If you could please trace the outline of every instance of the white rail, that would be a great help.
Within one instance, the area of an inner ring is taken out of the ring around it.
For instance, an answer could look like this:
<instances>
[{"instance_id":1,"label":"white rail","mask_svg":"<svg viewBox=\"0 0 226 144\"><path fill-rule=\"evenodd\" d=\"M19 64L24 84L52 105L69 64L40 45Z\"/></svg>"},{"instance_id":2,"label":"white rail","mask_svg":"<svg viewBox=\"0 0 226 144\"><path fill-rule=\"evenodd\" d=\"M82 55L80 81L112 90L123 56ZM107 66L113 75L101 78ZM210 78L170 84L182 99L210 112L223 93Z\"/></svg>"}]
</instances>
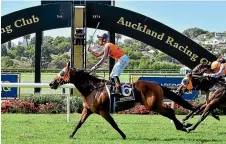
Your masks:
<instances>
[{"instance_id":1,"label":"white rail","mask_svg":"<svg viewBox=\"0 0 226 144\"><path fill-rule=\"evenodd\" d=\"M1 87L17 87L32 88L50 88L49 84L47 83L1 83ZM71 88L75 88L76 87L72 84L66 84L59 87L60 88L69 88L69 92L67 98L67 122L69 122L70 116L70 90Z\"/></svg>"}]
</instances>

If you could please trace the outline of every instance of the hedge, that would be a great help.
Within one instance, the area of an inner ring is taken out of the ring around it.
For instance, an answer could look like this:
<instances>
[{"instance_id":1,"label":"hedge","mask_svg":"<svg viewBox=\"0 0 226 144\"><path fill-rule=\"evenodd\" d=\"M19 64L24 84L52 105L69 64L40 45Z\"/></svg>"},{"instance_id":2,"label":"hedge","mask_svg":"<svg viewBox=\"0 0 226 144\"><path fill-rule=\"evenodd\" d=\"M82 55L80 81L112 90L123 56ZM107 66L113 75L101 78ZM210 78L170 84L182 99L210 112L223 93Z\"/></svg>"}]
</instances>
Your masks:
<instances>
[{"instance_id":1,"label":"hedge","mask_svg":"<svg viewBox=\"0 0 226 144\"><path fill-rule=\"evenodd\" d=\"M53 114L66 113L67 107L67 96L65 95L47 95L33 94L35 95L30 95L21 97L21 99L17 100L10 100L2 101L1 106L1 112L4 113L27 113L48 114ZM81 113L82 111L83 106L82 102L82 98L80 97L72 96L74 97L70 97L70 112L73 113ZM158 114L156 113L148 110L142 105L136 105L136 106L128 110L117 112L119 114ZM175 113L180 115L184 115L189 113L189 110L186 109L176 104L174 106ZM226 114L226 109L223 111L217 109L217 110L214 111L221 115ZM171 103L163 103L164 107L171 107ZM194 106L195 105L199 104L196 102L191 102Z\"/></svg>"}]
</instances>

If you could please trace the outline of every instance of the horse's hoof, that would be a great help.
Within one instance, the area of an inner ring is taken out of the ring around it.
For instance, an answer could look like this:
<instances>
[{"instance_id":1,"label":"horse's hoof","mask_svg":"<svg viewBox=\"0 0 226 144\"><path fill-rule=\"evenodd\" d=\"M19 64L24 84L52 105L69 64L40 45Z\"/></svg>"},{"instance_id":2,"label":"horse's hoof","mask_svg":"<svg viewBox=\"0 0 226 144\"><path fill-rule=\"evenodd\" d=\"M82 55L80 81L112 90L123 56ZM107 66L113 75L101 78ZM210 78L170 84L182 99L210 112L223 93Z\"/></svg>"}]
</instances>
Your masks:
<instances>
[{"instance_id":1,"label":"horse's hoof","mask_svg":"<svg viewBox=\"0 0 226 144\"><path fill-rule=\"evenodd\" d=\"M184 126L179 129L177 129L185 132L188 132L186 128Z\"/></svg>"},{"instance_id":2,"label":"horse's hoof","mask_svg":"<svg viewBox=\"0 0 226 144\"><path fill-rule=\"evenodd\" d=\"M213 115L213 117L219 121L220 121L220 117L217 115Z\"/></svg>"},{"instance_id":3,"label":"horse's hoof","mask_svg":"<svg viewBox=\"0 0 226 144\"><path fill-rule=\"evenodd\" d=\"M126 138L126 135L124 134L123 133L122 137L125 141Z\"/></svg>"},{"instance_id":4,"label":"horse's hoof","mask_svg":"<svg viewBox=\"0 0 226 144\"><path fill-rule=\"evenodd\" d=\"M187 128L192 126L194 124L188 123L183 125Z\"/></svg>"},{"instance_id":5,"label":"horse's hoof","mask_svg":"<svg viewBox=\"0 0 226 144\"><path fill-rule=\"evenodd\" d=\"M69 139L72 139L74 137L71 135L70 134Z\"/></svg>"},{"instance_id":6,"label":"horse's hoof","mask_svg":"<svg viewBox=\"0 0 226 144\"><path fill-rule=\"evenodd\" d=\"M189 134L192 130L193 132L193 128L189 128L187 131L188 131Z\"/></svg>"}]
</instances>

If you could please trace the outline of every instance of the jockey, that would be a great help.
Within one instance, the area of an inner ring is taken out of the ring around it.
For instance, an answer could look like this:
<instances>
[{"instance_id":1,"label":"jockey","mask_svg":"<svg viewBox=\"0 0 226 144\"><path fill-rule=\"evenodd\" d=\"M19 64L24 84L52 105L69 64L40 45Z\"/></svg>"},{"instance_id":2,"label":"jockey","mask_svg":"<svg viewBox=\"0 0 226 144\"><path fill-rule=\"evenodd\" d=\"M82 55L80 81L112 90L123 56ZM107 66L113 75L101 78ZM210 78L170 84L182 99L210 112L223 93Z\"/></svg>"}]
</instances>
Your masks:
<instances>
[{"instance_id":1,"label":"jockey","mask_svg":"<svg viewBox=\"0 0 226 144\"><path fill-rule=\"evenodd\" d=\"M219 56L221 57L218 57L217 61L221 63L226 63L226 60L222 57L224 56Z\"/></svg>"},{"instance_id":2,"label":"jockey","mask_svg":"<svg viewBox=\"0 0 226 144\"><path fill-rule=\"evenodd\" d=\"M219 78L221 76L226 74L226 63L222 63L217 60L218 61L214 61L211 65L211 68L214 72L214 74L210 74L204 73L203 76L211 77L215 78Z\"/></svg>"},{"instance_id":3,"label":"jockey","mask_svg":"<svg viewBox=\"0 0 226 144\"><path fill-rule=\"evenodd\" d=\"M116 93L120 95L122 95L120 84L120 82L119 77L125 68L128 64L129 63L129 59L127 55L125 55L123 50L114 44L113 44L107 41L109 40L108 34L104 33L97 35L98 39L98 44L103 47L103 50L98 53L93 52L89 46L88 51L94 55L94 56L99 57L102 55L103 55L102 59L94 66L91 68L91 72L92 71L96 69L101 65L104 63L108 56L109 56L115 59L116 60L118 60L116 64L114 66L112 71L110 75L112 81L115 82L116 89Z\"/></svg>"}]
</instances>

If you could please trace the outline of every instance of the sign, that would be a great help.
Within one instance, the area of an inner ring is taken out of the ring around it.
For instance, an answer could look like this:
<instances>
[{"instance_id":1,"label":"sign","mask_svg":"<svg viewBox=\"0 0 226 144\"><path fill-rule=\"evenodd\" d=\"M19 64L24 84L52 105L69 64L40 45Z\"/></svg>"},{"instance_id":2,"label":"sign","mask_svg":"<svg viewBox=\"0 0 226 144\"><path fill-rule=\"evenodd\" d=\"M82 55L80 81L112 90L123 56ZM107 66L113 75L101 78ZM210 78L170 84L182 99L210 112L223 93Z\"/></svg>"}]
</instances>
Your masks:
<instances>
[{"instance_id":1,"label":"sign","mask_svg":"<svg viewBox=\"0 0 226 144\"><path fill-rule=\"evenodd\" d=\"M5 15L1 17L2 22L1 25L1 33L2 39L1 43L4 43L10 40L29 34L34 33L38 31L42 31L59 28L70 27L71 25L71 13L72 15L71 8L71 4L69 3L63 3L61 4L56 4L37 6L25 9Z\"/></svg>"},{"instance_id":2,"label":"sign","mask_svg":"<svg viewBox=\"0 0 226 144\"><path fill-rule=\"evenodd\" d=\"M181 33L153 19L141 14L118 7L114 7L106 5L94 4L87 4L87 27L92 28L96 28L98 22L100 22L98 29L109 31L121 34L130 37L154 47L157 49L174 58L191 69L192 69L197 65L201 63L214 61L217 58L207 50Z\"/></svg>"},{"instance_id":3,"label":"sign","mask_svg":"<svg viewBox=\"0 0 226 144\"><path fill-rule=\"evenodd\" d=\"M191 69L192 69L197 65L201 63L207 62L211 63L213 61L217 58L207 50L201 46L179 32L153 19L141 14L132 11L117 7L110 6L105 4L92 3L87 1L86 6L85 21L88 28L95 28L100 21L99 29L121 34L130 37L154 47L157 49L174 58ZM1 35L2 39L1 43L4 43L13 39L32 33L39 31L43 31L58 28L71 27L72 9L72 2L58 3L53 2L56 4L45 4L38 6L25 9L5 15L1 17ZM107 3L110 1L106 1Z\"/></svg>"},{"instance_id":4,"label":"sign","mask_svg":"<svg viewBox=\"0 0 226 144\"><path fill-rule=\"evenodd\" d=\"M184 77L141 77L137 80L152 81L153 81L161 85L161 86L168 87L172 87L170 88L174 87L177 88L181 82L183 78ZM193 99L197 98L198 92L199 91L191 91L187 92L184 96L183 94L183 99L189 100L193 100Z\"/></svg>"},{"instance_id":5,"label":"sign","mask_svg":"<svg viewBox=\"0 0 226 144\"><path fill-rule=\"evenodd\" d=\"M9 87L1 87L1 97L4 98L17 98L18 94L19 91L17 87L13 88ZM1 83L19 83L19 74L1 74Z\"/></svg>"},{"instance_id":6,"label":"sign","mask_svg":"<svg viewBox=\"0 0 226 144\"><path fill-rule=\"evenodd\" d=\"M85 0L70 0L72 1L68 0L67 1L63 0L62 1L58 0L57 1L55 0L47 0L49 1L45 0L41 0L41 4L43 5L44 4L50 4L59 3L63 3L67 2L68 3L72 3L74 5L85 5L91 3L103 4L107 5L111 5L111 0L87 0L89 1Z\"/></svg>"}]
</instances>

